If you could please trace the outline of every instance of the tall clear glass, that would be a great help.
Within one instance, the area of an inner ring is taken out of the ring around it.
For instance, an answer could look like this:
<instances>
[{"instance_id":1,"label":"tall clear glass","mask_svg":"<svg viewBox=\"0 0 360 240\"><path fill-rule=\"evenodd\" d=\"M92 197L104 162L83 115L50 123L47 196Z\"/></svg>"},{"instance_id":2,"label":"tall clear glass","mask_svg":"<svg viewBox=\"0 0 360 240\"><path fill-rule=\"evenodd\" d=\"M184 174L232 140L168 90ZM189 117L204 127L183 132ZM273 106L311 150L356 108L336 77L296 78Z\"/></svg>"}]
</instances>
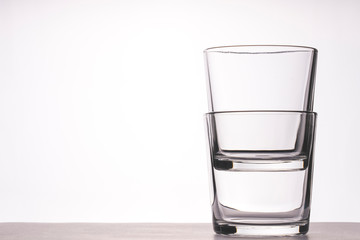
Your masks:
<instances>
[{"instance_id":1,"label":"tall clear glass","mask_svg":"<svg viewBox=\"0 0 360 240\"><path fill-rule=\"evenodd\" d=\"M313 152L316 121L316 114L313 110L313 101L317 50L309 47L287 46L232 46L211 48L205 50L209 103L209 111L206 115L206 121L209 151L213 221L214 231L220 234L246 236L276 236L304 234L309 230L309 224L313 161Z\"/></svg>"}]
</instances>

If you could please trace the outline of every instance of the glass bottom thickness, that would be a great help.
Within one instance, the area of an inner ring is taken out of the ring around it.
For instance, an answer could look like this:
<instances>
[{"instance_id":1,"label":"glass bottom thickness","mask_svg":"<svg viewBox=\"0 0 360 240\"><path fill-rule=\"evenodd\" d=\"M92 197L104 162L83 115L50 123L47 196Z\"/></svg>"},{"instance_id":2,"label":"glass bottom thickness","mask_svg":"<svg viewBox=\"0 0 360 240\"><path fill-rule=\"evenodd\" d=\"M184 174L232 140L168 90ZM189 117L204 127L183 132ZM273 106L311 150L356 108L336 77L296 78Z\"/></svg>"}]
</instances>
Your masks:
<instances>
[{"instance_id":1,"label":"glass bottom thickness","mask_svg":"<svg viewBox=\"0 0 360 240\"><path fill-rule=\"evenodd\" d=\"M285 236L302 235L307 233L309 228L309 221L304 221L291 223L281 224L251 224L229 223L213 221L213 225L214 231L218 234L224 235L239 236L251 236L255 237L270 236Z\"/></svg>"}]
</instances>

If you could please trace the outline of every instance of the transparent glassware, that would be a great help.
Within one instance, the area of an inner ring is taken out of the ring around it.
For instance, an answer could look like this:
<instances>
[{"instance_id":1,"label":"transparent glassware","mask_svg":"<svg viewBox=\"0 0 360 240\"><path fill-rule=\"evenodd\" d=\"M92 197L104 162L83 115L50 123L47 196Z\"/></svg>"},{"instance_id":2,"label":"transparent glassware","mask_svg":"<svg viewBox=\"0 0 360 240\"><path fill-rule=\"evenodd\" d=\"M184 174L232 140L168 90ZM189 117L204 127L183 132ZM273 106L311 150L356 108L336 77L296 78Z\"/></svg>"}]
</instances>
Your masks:
<instances>
[{"instance_id":1,"label":"transparent glassware","mask_svg":"<svg viewBox=\"0 0 360 240\"><path fill-rule=\"evenodd\" d=\"M317 49L309 47L264 45L265 46L234 46L209 48L204 51L206 70L207 75L209 112L251 110L278 110L301 111L313 111L313 100L316 64L317 58Z\"/></svg>"},{"instance_id":2,"label":"transparent glassware","mask_svg":"<svg viewBox=\"0 0 360 240\"><path fill-rule=\"evenodd\" d=\"M310 212L310 199L313 162L312 161L316 114L314 113L285 111L256 111L250 112L244 111L242 112L232 112L210 113L206 114L207 129L210 158L211 162L210 173L212 185L212 204L214 228L215 232L223 234L254 235L283 235L302 234L307 232L308 228Z\"/></svg>"},{"instance_id":3,"label":"transparent glassware","mask_svg":"<svg viewBox=\"0 0 360 240\"><path fill-rule=\"evenodd\" d=\"M309 228L310 207L313 161L313 154L316 114L313 110L313 103L317 50L310 47L288 46L234 46L210 48L205 50L209 109L206 118L210 165L210 172L212 191L212 206L214 231L219 234L245 236L277 236L305 234Z\"/></svg>"}]
</instances>

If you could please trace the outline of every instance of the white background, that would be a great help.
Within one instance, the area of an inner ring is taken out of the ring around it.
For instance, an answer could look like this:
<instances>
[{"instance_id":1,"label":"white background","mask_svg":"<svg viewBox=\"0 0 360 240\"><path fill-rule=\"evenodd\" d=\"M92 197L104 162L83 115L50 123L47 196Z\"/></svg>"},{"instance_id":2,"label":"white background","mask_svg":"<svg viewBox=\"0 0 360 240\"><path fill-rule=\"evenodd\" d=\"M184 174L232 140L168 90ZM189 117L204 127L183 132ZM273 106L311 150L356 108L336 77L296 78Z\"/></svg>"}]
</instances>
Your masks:
<instances>
[{"instance_id":1,"label":"white background","mask_svg":"<svg viewBox=\"0 0 360 240\"><path fill-rule=\"evenodd\" d=\"M319 113L315 160L315 172L312 211L312 221L360 221L360 159L358 154L360 139L360 13L360 2L347 0L336 1L206 0L100 0L71 0L40 1L0 0L0 221L81 222L211 222L203 114L207 109L206 88L202 50L211 46L239 44L284 44L307 45L319 48L319 57L314 110Z\"/></svg>"}]
</instances>

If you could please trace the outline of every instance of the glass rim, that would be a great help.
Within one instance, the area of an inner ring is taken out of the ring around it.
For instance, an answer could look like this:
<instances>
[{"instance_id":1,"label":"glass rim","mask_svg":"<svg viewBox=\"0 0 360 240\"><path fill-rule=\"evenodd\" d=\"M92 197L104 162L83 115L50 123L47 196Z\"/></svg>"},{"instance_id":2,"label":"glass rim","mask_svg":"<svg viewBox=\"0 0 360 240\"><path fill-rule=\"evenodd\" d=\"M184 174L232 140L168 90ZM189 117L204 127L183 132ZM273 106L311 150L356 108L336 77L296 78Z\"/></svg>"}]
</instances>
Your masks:
<instances>
[{"instance_id":1,"label":"glass rim","mask_svg":"<svg viewBox=\"0 0 360 240\"><path fill-rule=\"evenodd\" d=\"M287 110L243 110L239 111L223 111L211 112L205 113L206 117L208 115L229 114L272 114L302 114L317 115L317 112L309 111L305 111Z\"/></svg>"},{"instance_id":2,"label":"glass rim","mask_svg":"<svg viewBox=\"0 0 360 240\"><path fill-rule=\"evenodd\" d=\"M318 51L316 48L307 46L293 45L273 45L269 44L271 45L237 45L219 46L207 48L204 51L204 53L222 53L245 54L260 54L282 53L305 52L310 52L317 53Z\"/></svg>"}]
</instances>

